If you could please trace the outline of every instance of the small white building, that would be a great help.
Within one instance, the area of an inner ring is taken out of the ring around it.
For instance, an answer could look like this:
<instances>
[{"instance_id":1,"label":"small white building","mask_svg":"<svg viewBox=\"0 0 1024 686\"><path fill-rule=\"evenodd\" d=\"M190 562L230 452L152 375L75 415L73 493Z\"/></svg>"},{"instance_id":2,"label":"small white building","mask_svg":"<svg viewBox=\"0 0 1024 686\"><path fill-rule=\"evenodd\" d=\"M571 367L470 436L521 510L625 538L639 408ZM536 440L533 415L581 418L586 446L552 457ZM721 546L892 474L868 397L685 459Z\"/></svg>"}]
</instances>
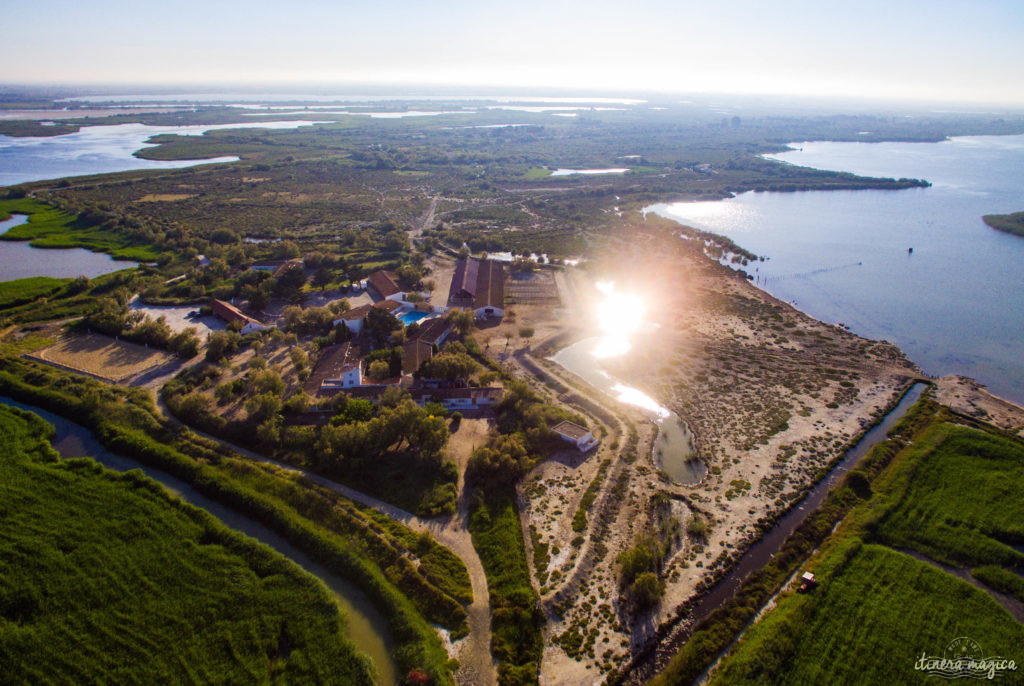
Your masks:
<instances>
[{"instance_id":1,"label":"small white building","mask_svg":"<svg viewBox=\"0 0 1024 686\"><path fill-rule=\"evenodd\" d=\"M429 402L439 402L447 411L465 411L480 410L488 408L500 401L503 396L503 387L469 387L465 388L436 389L426 388L414 388L409 390L414 401L421 406Z\"/></svg>"},{"instance_id":2,"label":"small white building","mask_svg":"<svg viewBox=\"0 0 1024 686\"><path fill-rule=\"evenodd\" d=\"M395 274L384 270L379 270L370 274L367 279L368 282L379 295L382 299L400 302L404 302L409 292L402 289Z\"/></svg>"},{"instance_id":3,"label":"small white building","mask_svg":"<svg viewBox=\"0 0 1024 686\"><path fill-rule=\"evenodd\" d=\"M592 432L584 427L569 421L564 421L551 429L565 441L574 445L582 452L586 452L597 446L599 442L597 438L593 436Z\"/></svg>"},{"instance_id":4,"label":"small white building","mask_svg":"<svg viewBox=\"0 0 1024 686\"><path fill-rule=\"evenodd\" d=\"M271 327L242 313L238 308L231 304L217 299L212 299L209 304L213 314L229 324L236 322L240 325L240 333L244 335L256 331L262 331Z\"/></svg>"},{"instance_id":5,"label":"small white building","mask_svg":"<svg viewBox=\"0 0 1024 686\"><path fill-rule=\"evenodd\" d=\"M365 304L341 314L339 318L332 322L335 327L343 322L353 334L358 335L361 333L366 316L372 308L378 308L383 309L397 315L397 312L403 308L402 304L393 300L382 300L371 305Z\"/></svg>"}]
</instances>

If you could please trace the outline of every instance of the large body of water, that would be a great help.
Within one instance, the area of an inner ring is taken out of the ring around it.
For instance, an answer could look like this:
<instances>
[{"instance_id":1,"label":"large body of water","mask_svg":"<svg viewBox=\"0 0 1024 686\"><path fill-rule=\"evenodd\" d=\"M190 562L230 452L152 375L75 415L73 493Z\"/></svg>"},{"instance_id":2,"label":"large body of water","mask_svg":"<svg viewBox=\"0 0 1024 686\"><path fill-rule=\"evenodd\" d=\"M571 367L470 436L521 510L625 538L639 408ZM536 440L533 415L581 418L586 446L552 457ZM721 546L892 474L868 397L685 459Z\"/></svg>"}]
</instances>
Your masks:
<instances>
[{"instance_id":1,"label":"large body of water","mask_svg":"<svg viewBox=\"0 0 1024 686\"><path fill-rule=\"evenodd\" d=\"M1024 401L1024 239L993 230L983 223L981 215L1024 210L1024 136L960 137L939 143L796 143L793 150L769 157L788 163L871 176L924 178L934 186L896 191L815 191L791 193L747 193L722 201L657 205L647 209L692 226L721 234L768 260L747 266L759 286L822 321L846 324L859 335L896 342L929 375L963 374L978 379L996 393L1019 403Z\"/></svg>"},{"instance_id":2,"label":"large body of water","mask_svg":"<svg viewBox=\"0 0 1024 686\"><path fill-rule=\"evenodd\" d=\"M276 129L289 129L323 122L303 121L255 121L242 123L219 125L153 126L141 124L128 124L84 127L76 133L50 137L13 137L0 135L0 187L33 181L143 169L162 169L179 168L204 164L236 161L238 157L230 156L204 159L163 161L142 159L132 155L137 151L153 145L145 143L150 137L166 134L197 136L209 131L245 128Z\"/></svg>"},{"instance_id":3,"label":"large body of water","mask_svg":"<svg viewBox=\"0 0 1024 686\"><path fill-rule=\"evenodd\" d=\"M386 618L373 605L367 596L352 584L334 574L267 527L200 493L184 481L129 458L110 452L95 439L90 431L64 418L36 407L0 395L0 403L34 412L55 426L56 433L52 443L63 458L91 457L108 468L120 472L139 469L151 478L159 482L175 495L195 506L202 508L231 528L247 535L274 549L323 581L331 591L343 610L348 636L359 650L369 655L375 664L380 684L398 684L397 668L391 657L390 651L393 647Z\"/></svg>"}]
</instances>

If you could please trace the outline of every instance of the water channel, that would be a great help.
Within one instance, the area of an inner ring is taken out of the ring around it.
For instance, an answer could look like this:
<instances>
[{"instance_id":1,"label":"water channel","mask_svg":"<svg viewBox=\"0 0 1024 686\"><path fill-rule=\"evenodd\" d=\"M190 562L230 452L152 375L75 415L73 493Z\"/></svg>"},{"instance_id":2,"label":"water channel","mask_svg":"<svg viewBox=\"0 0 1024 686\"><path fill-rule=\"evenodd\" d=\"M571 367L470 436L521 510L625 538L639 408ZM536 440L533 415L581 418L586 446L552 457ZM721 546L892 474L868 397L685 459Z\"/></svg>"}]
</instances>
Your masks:
<instances>
[{"instance_id":1,"label":"water channel","mask_svg":"<svg viewBox=\"0 0 1024 686\"><path fill-rule=\"evenodd\" d=\"M387 621L363 592L347 581L337 576L267 527L205 496L183 481L132 459L110 452L95 439L89 430L62 417L42 409L0 396L0 403L21 408L35 413L56 427L56 434L52 442L54 448L65 458L88 456L110 469L121 472L140 469L149 477L157 481L175 495L195 506L204 509L227 526L243 533L274 549L320 579L331 591L343 612L348 636L358 649L370 657L376 668L379 684L398 684L398 672L390 652L393 646Z\"/></svg>"}]
</instances>

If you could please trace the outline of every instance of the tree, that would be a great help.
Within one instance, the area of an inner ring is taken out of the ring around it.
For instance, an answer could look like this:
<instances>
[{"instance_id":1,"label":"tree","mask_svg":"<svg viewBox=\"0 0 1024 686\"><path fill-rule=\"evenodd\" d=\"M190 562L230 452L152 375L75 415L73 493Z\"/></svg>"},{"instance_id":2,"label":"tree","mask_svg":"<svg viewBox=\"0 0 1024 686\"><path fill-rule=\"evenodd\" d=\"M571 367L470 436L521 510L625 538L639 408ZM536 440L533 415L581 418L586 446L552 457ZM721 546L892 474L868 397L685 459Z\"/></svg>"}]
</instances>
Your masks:
<instances>
[{"instance_id":1,"label":"tree","mask_svg":"<svg viewBox=\"0 0 1024 686\"><path fill-rule=\"evenodd\" d=\"M391 313L381 308L374 307L369 310L365 319L364 327L369 335L375 339L378 343L385 341L392 331L402 328L402 323Z\"/></svg>"},{"instance_id":2,"label":"tree","mask_svg":"<svg viewBox=\"0 0 1024 686\"><path fill-rule=\"evenodd\" d=\"M331 271L325 267L320 267L314 274L312 280L312 285L322 290L333 280L333 275Z\"/></svg>"},{"instance_id":3,"label":"tree","mask_svg":"<svg viewBox=\"0 0 1024 686\"><path fill-rule=\"evenodd\" d=\"M655 574L651 572L646 572L638 575L630 588L630 593L639 607L649 607L655 605L660 599L664 593L665 585L663 581Z\"/></svg>"},{"instance_id":4,"label":"tree","mask_svg":"<svg viewBox=\"0 0 1024 686\"><path fill-rule=\"evenodd\" d=\"M276 278L277 283L276 286L278 292L287 297L299 292L306 283L307 279L304 267L301 264L295 263L286 267Z\"/></svg>"},{"instance_id":5,"label":"tree","mask_svg":"<svg viewBox=\"0 0 1024 686\"><path fill-rule=\"evenodd\" d=\"M375 380L382 380L388 378L390 369L388 363L383 360L378 360L370 363L368 367L367 374L368 377Z\"/></svg>"},{"instance_id":6,"label":"tree","mask_svg":"<svg viewBox=\"0 0 1024 686\"><path fill-rule=\"evenodd\" d=\"M463 309L451 309L445 316L446 319L456 333L461 337L469 333L474 324L474 316L472 311Z\"/></svg>"},{"instance_id":7,"label":"tree","mask_svg":"<svg viewBox=\"0 0 1024 686\"><path fill-rule=\"evenodd\" d=\"M241 340L241 336L235 332L227 331L216 331L208 335L207 343L206 359L211 362L218 362L224 358L233 354L237 351Z\"/></svg>"},{"instance_id":8,"label":"tree","mask_svg":"<svg viewBox=\"0 0 1024 686\"><path fill-rule=\"evenodd\" d=\"M171 351L183 358L190 359L199 353L200 342L195 327L189 327L171 336L168 341L168 345Z\"/></svg>"},{"instance_id":9,"label":"tree","mask_svg":"<svg viewBox=\"0 0 1024 686\"><path fill-rule=\"evenodd\" d=\"M423 378L434 379L467 379L481 368L472 357L465 353L447 350L442 353L433 357L422 364L418 374Z\"/></svg>"},{"instance_id":10,"label":"tree","mask_svg":"<svg viewBox=\"0 0 1024 686\"><path fill-rule=\"evenodd\" d=\"M529 326L524 326L519 328L519 336L528 342L530 338L532 338L535 333L534 327Z\"/></svg>"},{"instance_id":11,"label":"tree","mask_svg":"<svg viewBox=\"0 0 1024 686\"><path fill-rule=\"evenodd\" d=\"M282 410L282 402L280 397L272 393L264 393L254 396L248 399L245 404L245 409L253 420L257 422L262 422L276 416Z\"/></svg>"}]
</instances>

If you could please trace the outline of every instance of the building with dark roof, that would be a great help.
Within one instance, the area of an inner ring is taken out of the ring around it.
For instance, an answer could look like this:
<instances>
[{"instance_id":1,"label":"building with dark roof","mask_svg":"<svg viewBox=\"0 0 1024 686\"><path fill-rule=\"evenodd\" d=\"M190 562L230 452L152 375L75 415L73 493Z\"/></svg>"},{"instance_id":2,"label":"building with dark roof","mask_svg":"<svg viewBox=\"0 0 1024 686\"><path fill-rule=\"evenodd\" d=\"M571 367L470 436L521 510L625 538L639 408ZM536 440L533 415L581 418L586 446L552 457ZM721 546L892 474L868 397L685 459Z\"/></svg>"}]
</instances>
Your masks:
<instances>
[{"instance_id":1,"label":"building with dark roof","mask_svg":"<svg viewBox=\"0 0 1024 686\"><path fill-rule=\"evenodd\" d=\"M444 317L440 316L421 321L415 340L425 342L431 346L435 345L439 346L444 343L451 331L451 325Z\"/></svg>"},{"instance_id":2,"label":"building with dark roof","mask_svg":"<svg viewBox=\"0 0 1024 686\"><path fill-rule=\"evenodd\" d=\"M449 292L448 306L472 309L477 318L502 317L504 309L504 271L502 263L492 260L478 260L467 256L457 261Z\"/></svg>"}]
</instances>

